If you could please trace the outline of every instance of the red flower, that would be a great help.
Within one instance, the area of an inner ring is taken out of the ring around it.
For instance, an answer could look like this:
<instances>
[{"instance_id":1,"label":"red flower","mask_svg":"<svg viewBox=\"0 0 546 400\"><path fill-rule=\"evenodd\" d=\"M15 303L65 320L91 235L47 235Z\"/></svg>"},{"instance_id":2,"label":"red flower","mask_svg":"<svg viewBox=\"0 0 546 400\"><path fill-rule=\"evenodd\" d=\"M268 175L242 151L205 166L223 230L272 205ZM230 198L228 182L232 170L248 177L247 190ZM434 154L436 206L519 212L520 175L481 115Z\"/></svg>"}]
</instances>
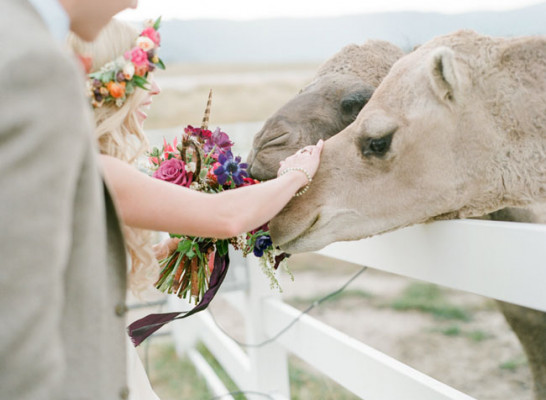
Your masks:
<instances>
[{"instance_id":1,"label":"red flower","mask_svg":"<svg viewBox=\"0 0 546 400\"><path fill-rule=\"evenodd\" d=\"M260 227L256 228L255 229L250 231L249 233L252 235L256 234L259 231L268 232L269 230L268 223L266 223Z\"/></svg>"},{"instance_id":2,"label":"red flower","mask_svg":"<svg viewBox=\"0 0 546 400\"><path fill-rule=\"evenodd\" d=\"M250 186L255 184L259 184L260 182L261 181L248 177L244 177L243 179L244 183L240 186Z\"/></svg>"},{"instance_id":3,"label":"red flower","mask_svg":"<svg viewBox=\"0 0 546 400\"><path fill-rule=\"evenodd\" d=\"M218 183L217 178L218 177L214 174L214 170L221 165L219 162L214 162L211 167L207 172L206 178L216 184Z\"/></svg>"},{"instance_id":4,"label":"red flower","mask_svg":"<svg viewBox=\"0 0 546 400\"><path fill-rule=\"evenodd\" d=\"M169 158L169 154L173 154L175 157L175 158L179 158L181 157L176 157L175 153L177 149L177 138L175 137L172 145L167 143L166 138L164 138L164 144L163 148L164 154L164 159L168 159Z\"/></svg>"},{"instance_id":5,"label":"red flower","mask_svg":"<svg viewBox=\"0 0 546 400\"><path fill-rule=\"evenodd\" d=\"M208 130L209 129L195 128L189 124L184 130L185 133L196 137L205 140L209 139L212 135L212 131Z\"/></svg>"}]
</instances>

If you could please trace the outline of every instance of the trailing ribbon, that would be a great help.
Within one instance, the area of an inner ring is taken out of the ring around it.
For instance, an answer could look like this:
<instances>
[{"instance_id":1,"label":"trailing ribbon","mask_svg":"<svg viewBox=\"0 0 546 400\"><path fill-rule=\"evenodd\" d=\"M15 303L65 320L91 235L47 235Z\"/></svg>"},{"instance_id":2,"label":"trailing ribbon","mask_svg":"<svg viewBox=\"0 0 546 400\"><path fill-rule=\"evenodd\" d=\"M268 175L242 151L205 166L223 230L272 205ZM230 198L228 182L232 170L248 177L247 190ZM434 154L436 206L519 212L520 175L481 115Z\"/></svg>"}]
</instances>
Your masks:
<instances>
[{"instance_id":1,"label":"trailing ribbon","mask_svg":"<svg viewBox=\"0 0 546 400\"><path fill-rule=\"evenodd\" d=\"M185 318L207 308L219 289L227 273L229 265L229 258L228 254L221 257L216 252L214 260L214 267L210 279L209 288L204 294L199 304L189 311L153 314L151 314L136 321L128 326L128 333L135 347L139 345L152 334L166 324L174 320Z\"/></svg>"}]
</instances>

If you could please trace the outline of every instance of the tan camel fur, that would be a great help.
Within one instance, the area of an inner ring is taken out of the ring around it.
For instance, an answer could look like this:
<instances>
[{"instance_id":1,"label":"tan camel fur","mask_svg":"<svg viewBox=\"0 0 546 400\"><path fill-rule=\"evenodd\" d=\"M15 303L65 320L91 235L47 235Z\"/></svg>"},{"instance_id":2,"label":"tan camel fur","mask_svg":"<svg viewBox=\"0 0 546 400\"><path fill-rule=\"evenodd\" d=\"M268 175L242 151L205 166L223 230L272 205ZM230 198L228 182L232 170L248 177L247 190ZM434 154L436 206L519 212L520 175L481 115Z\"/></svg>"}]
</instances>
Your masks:
<instances>
[{"instance_id":1,"label":"tan camel fur","mask_svg":"<svg viewBox=\"0 0 546 400\"><path fill-rule=\"evenodd\" d=\"M280 161L306 145L311 143L315 143L320 139L326 139L341 131L354 120L390 68L403 54L401 49L385 41L371 40L361 45L348 45L321 66L310 84L266 121L264 127L254 138L253 149L248 158L250 174L259 179L269 179L275 176Z\"/></svg>"},{"instance_id":2,"label":"tan camel fur","mask_svg":"<svg viewBox=\"0 0 546 400\"><path fill-rule=\"evenodd\" d=\"M289 252L315 250L336 240L354 240L417 223L443 218L458 218L483 215L508 206L527 206L546 199L546 37L504 39L482 36L470 31L461 31L432 40L397 62L353 123L326 142L320 168L308 193L293 200L271 224L273 240ZM524 345L533 371L536 399L546 399L546 317L543 313L501 303L502 310ZM492 218L524 221L527 217L498 212ZM529 212L528 221L538 222L541 218Z\"/></svg>"},{"instance_id":3,"label":"tan camel fur","mask_svg":"<svg viewBox=\"0 0 546 400\"><path fill-rule=\"evenodd\" d=\"M318 249L336 240L352 240L438 218L480 216L507 206L521 207L546 198L546 37L521 38L509 40L482 36L470 31L460 31L454 34L437 38L400 59L374 93L370 101L354 122L341 132L326 141L319 170L308 193L292 201L271 223L274 241L289 251L305 251Z\"/></svg>"}]
</instances>

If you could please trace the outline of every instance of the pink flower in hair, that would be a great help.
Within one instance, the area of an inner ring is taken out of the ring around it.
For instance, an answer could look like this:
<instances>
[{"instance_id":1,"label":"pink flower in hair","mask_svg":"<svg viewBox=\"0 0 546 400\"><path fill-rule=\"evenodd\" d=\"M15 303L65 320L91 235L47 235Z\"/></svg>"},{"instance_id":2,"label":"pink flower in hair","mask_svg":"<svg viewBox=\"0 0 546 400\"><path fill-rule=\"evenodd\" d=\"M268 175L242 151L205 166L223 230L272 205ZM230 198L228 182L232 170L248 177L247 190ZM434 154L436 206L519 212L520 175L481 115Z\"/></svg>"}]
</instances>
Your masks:
<instances>
[{"instance_id":1,"label":"pink flower in hair","mask_svg":"<svg viewBox=\"0 0 546 400\"><path fill-rule=\"evenodd\" d=\"M147 66L148 64L148 57L146 52L140 48L136 47L131 50L126 52L124 57L128 60L129 60L134 63L136 67L140 67Z\"/></svg>"},{"instance_id":2,"label":"pink flower in hair","mask_svg":"<svg viewBox=\"0 0 546 400\"><path fill-rule=\"evenodd\" d=\"M140 36L144 36L149 38L150 39L154 42L156 46L160 46L160 34L152 27L146 27L142 32Z\"/></svg>"}]
</instances>

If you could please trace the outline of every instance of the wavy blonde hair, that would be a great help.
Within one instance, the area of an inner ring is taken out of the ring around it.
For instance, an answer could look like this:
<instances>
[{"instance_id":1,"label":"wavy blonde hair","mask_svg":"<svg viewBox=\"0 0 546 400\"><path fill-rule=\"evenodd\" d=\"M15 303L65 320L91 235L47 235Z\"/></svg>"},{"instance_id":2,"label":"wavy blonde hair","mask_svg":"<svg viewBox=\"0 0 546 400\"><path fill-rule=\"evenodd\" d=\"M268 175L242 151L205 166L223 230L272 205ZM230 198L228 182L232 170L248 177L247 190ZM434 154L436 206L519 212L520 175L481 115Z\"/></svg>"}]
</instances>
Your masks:
<instances>
[{"instance_id":1,"label":"wavy blonde hair","mask_svg":"<svg viewBox=\"0 0 546 400\"><path fill-rule=\"evenodd\" d=\"M94 109L95 123L95 134L101 154L109 155L131 164L135 164L138 158L144 154L149 147L149 143L138 119L136 111L146 95L145 91L139 88L129 96L121 107L110 103ZM97 71L104 65L122 55L133 47L138 36L139 32L129 24L113 19L101 32L94 42L84 42L75 35L71 34L68 39L69 46L78 54L92 57L92 71ZM125 242L131 261L131 267L129 273L129 288L135 295L139 296L158 280L159 267L151 247L152 237L152 232L140 229L124 226Z\"/></svg>"}]
</instances>

